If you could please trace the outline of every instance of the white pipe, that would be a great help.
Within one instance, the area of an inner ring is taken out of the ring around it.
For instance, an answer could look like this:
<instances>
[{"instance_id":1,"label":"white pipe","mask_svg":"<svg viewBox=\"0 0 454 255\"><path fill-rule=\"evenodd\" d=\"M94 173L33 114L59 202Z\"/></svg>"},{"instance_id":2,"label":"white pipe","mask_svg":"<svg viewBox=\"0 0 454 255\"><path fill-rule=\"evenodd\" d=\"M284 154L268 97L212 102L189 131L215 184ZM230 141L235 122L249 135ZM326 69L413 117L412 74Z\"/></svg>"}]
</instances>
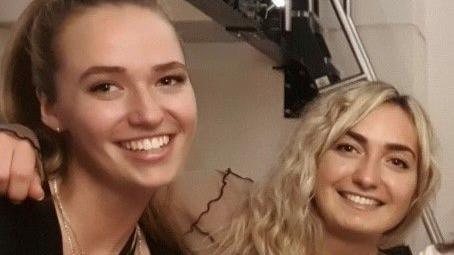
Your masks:
<instances>
[{"instance_id":1,"label":"white pipe","mask_svg":"<svg viewBox=\"0 0 454 255\"><path fill-rule=\"evenodd\" d=\"M331 85L325 87L319 88L319 93L324 93L332 90L337 88L347 86L358 82L367 80L367 78L365 74L360 74L347 78L343 79L340 81Z\"/></svg>"},{"instance_id":2,"label":"white pipe","mask_svg":"<svg viewBox=\"0 0 454 255\"><path fill-rule=\"evenodd\" d=\"M444 239L440 229L433 212L431 208L430 207L426 208L425 208L422 215L422 219L428 235L433 245L434 244L440 244L444 243Z\"/></svg>"},{"instance_id":3,"label":"white pipe","mask_svg":"<svg viewBox=\"0 0 454 255\"><path fill-rule=\"evenodd\" d=\"M331 0L331 3L335 11L346 34L347 39L350 44L362 71L367 76L367 80L372 81L376 81L377 79L369 58L365 50L357 31L352 19L345 14L342 4L337 0Z\"/></svg>"},{"instance_id":4,"label":"white pipe","mask_svg":"<svg viewBox=\"0 0 454 255\"><path fill-rule=\"evenodd\" d=\"M344 7L346 15L351 18L351 11L352 9L351 0L344 0Z\"/></svg>"},{"instance_id":5,"label":"white pipe","mask_svg":"<svg viewBox=\"0 0 454 255\"><path fill-rule=\"evenodd\" d=\"M292 30L292 0L285 0L285 31L289 32L290 31Z\"/></svg>"}]
</instances>

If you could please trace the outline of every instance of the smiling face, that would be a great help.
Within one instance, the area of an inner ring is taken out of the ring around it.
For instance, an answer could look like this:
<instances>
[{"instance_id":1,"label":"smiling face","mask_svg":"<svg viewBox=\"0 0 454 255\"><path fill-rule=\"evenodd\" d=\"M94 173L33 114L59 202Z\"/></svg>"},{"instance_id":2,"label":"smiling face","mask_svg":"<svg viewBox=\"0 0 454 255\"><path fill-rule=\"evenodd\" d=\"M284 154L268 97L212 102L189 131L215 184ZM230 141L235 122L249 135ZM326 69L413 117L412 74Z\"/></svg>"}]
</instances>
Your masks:
<instances>
[{"instance_id":1,"label":"smiling face","mask_svg":"<svg viewBox=\"0 0 454 255\"><path fill-rule=\"evenodd\" d=\"M148 9L132 5L104 5L90 7L71 17L66 21L56 43L59 68L56 74L57 99L54 104L43 102L42 110L43 121L54 130L58 127L63 131L68 144L70 159L70 171L74 170L76 174L85 172L101 181L138 184L145 187L156 187L167 183L172 180L184 163L192 140L196 123L196 107L194 95L179 42L170 24L159 15Z\"/></svg>"},{"instance_id":2,"label":"smiling face","mask_svg":"<svg viewBox=\"0 0 454 255\"><path fill-rule=\"evenodd\" d=\"M416 191L418 162L418 143L416 131L409 116L398 106L391 104L384 104L376 109L351 129L337 141L319 158L315 188L315 203L328 234L337 235L344 235L348 233L354 236L378 238L384 233L398 225L407 213Z\"/></svg>"}]
</instances>

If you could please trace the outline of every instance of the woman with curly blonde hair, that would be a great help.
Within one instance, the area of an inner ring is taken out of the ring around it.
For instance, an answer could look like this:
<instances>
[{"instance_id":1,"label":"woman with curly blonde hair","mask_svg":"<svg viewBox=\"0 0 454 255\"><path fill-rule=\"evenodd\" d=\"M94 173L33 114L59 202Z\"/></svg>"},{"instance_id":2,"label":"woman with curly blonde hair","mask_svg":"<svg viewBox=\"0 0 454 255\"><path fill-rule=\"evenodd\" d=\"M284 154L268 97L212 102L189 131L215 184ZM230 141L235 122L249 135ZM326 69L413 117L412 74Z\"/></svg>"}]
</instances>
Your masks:
<instances>
[{"instance_id":1,"label":"woman with curly blonde hair","mask_svg":"<svg viewBox=\"0 0 454 255\"><path fill-rule=\"evenodd\" d=\"M418 217L436 190L439 178L434 158L434 136L430 122L420 105L412 97L400 95L392 86L379 82L373 82L339 89L320 96L304 109L300 125L282 156L278 167L267 183L259 186L248 199L245 209L236 216L226 231L226 237L218 243L216 254L279 254L292 255L333 254L381 254L380 248L399 240L404 232Z\"/></svg>"}]
</instances>

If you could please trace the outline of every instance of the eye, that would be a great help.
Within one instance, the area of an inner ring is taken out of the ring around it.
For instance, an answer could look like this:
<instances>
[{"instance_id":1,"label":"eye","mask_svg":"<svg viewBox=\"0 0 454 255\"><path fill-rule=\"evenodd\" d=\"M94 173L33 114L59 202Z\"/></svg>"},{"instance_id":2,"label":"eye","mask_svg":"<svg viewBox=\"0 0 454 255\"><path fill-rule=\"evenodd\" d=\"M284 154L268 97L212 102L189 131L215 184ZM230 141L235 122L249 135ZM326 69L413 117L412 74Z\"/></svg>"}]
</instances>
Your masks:
<instances>
[{"instance_id":1,"label":"eye","mask_svg":"<svg viewBox=\"0 0 454 255\"><path fill-rule=\"evenodd\" d=\"M123 89L119 86L116 84L112 82L99 82L101 83L96 83L96 84L89 88L89 92L95 96L96 97L103 100L109 100L114 99L120 96Z\"/></svg>"},{"instance_id":2,"label":"eye","mask_svg":"<svg viewBox=\"0 0 454 255\"><path fill-rule=\"evenodd\" d=\"M390 161L393 165L398 167L402 169L408 169L409 167L409 165L404 161L400 159L396 158L392 158L391 160L390 158Z\"/></svg>"},{"instance_id":3,"label":"eye","mask_svg":"<svg viewBox=\"0 0 454 255\"><path fill-rule=\"evenodd\" d=\"M186 80L186 76L184 75L169 75L171 76L166 76L162 78L158 81L158 86L172 86L184 84Z\"/></svg>"},{"instance_id":4,"label":"eye","mask_svg":"<svg viewBox=\"0 0 454 255\"><path fill-rule=\"evenodd\" d=\"M336 144L336 149L337 151L346 152L357 152L357 149L352 145L346 143L342 143L337 145Z\"/></svg>"},{"instance_id":5,"label":"eye","mask_svg":"<svg viewBox=\"0 0 454 255\"><path fill-rule=\"evenodd\" d=\"M90 88L90 92L108 93L111 92L116 91L121 89L116 85L113 83L107 82L103 82L105 83L100 83Z\"/></svg>"}]
</instances>

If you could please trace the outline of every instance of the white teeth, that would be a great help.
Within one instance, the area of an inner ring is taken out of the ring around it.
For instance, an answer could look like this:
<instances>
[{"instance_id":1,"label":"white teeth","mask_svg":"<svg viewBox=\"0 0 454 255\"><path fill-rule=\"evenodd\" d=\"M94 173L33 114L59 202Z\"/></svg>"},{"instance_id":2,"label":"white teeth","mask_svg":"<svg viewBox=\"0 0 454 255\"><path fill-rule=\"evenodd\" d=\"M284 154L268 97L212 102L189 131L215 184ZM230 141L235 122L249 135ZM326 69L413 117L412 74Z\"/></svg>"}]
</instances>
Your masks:
<instances>
[{"instance_id":1,"label":"white teeth","mask_svg":"<svg viewBox=\"0 0 454 255\"><path fill-rule=\"evenodd\" d=\"M160 145L159 140L158 138L155 138L151 140L151 146L152 148L156 148L159 147L159 143Z\"/></svg>"},{"instance_id":2,"label":"white teeth","mask_svg":"<svg viewBox=\"0 0 454 255\"><path fill-rule=\"evenodd\" d=\"M146 150L150 150L152 148L152 144L150 140L148 139L147 138L144 142L144 149Z\"/></svg>"},{"instance_id":3,"label":"white teeth","mask_svg":"<svg viewBox=\"0 0 454 255\"><path fill-rule=\"evenodd\" d=\"M134 142L131 142L131 149L133 150L137 150L138 149L138 145L136 141L132 141Z\"/></svg>"},{"instance_id":4,"label":"white teeth","mask_svg":"<svg viewBox=\"0 0 454 255\"><path fill-rule=\"evenodd\" d=\"M122 142L121 145L125 148L129 150L138 151L144 151L162 148L164 146L168 144L171 138L167 135L163 135L165 136L154 137L131 141L126 142Z\"/></svg>"},{"instance_id":5,"label":"white teeth","mask_svg":"<svg viewBox=\"0 0 454 255\"><path fill-rule=\"evenodd\" d=\"M374 199L363 197L358 195L348 194L344 194L344 197L353 202L361 205L372 206L379 205L380 203L380 202Z\"/></svg>"},{"instance_id":6,"label":"white teeth","mask_svg":"<svg viewBox=\"0 0 454 255\"><path fill-rule=\"evenodd\" d=\"M138 145L137 148L139 150L143 150L144 148L144 142L140 141L138 141L137 144Z\"/></svg>"}]
</instances>

